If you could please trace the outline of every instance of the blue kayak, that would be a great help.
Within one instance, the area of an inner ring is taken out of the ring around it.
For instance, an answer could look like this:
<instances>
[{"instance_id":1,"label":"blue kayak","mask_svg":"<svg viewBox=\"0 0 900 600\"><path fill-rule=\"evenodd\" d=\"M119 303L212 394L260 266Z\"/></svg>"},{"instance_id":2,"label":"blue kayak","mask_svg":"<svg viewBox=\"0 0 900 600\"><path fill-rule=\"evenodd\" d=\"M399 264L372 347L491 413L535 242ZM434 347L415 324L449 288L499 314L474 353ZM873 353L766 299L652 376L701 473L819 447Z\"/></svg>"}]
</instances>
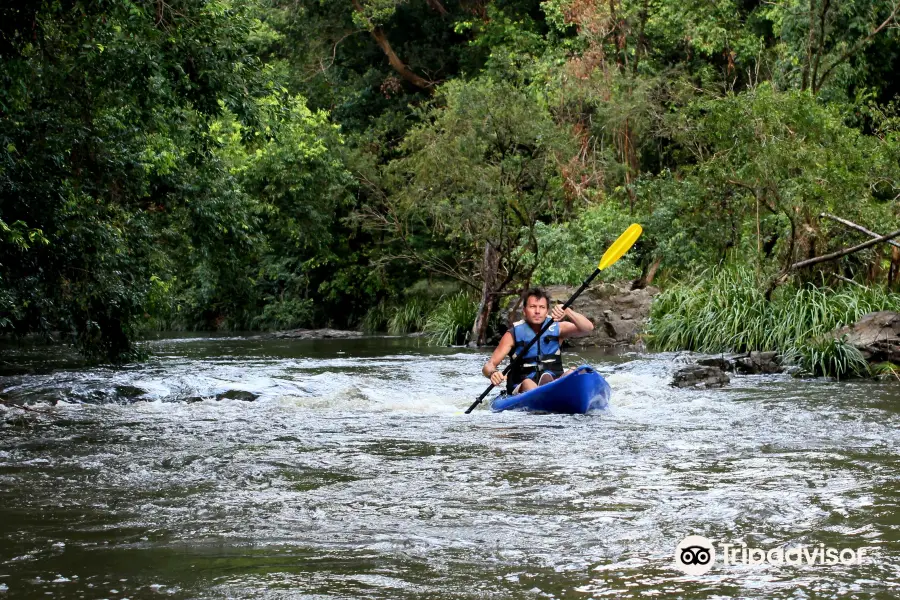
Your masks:
<instances>
[{"instance_id":1,"label":"blue kayak","mask_svg":"<svg viewBox=\"0 0 900 600\"><path fill-rule=\"evenodd\" d=\"M493 411L516 410L569 414L582 414L595 410L607 408L612 389L604 378L591 367L584 364L571 373L557 380L527 392L515 395L501 394L491 401L490 406Z\"/></svg>"}]
</instances>

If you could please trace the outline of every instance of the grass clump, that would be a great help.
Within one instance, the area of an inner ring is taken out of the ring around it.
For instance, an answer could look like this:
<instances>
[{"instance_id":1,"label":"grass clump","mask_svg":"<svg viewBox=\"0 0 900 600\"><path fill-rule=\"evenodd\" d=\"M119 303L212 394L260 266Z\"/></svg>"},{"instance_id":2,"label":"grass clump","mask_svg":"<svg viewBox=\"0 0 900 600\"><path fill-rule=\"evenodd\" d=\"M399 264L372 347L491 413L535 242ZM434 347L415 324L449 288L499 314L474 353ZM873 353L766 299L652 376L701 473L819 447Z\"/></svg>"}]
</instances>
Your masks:
<instances>
[{"instance_id":1,"label":"grass clump","mask_svg":"<svg viewBox=\"0 0 900 600\"><path fill-rule=\"evenodd\" d=\"M814 375L834 376L838 378L852 376L868 376L871 372L868 364L860 350L848 343L842 338L821 338L793 346L785 354L785 360L791 363L801 365L805 370Z\"/></svg>"},{"instance_id":2,"label":"grass clump","mask_svg":"<svg viewBox=\"0 0 900 600\"><path fill-rule=\"evenodd\" d=\"M363 332L367 334L374 334L380 332L386 331L388 323L390 319L390 313L391 307L383 300L373 306L367 311L362 320L360 325Z\"/></svg>"},{"instance_id":3,"label":"grass clump","mask_svg":"<svg viewBox=\"0 0 900 600\"><path fill-rule=\"evenodd\" d=\"M426 322L425 329L430 335L430 339L433 344L445 346L465 343L467 335L472 328L476 319L477 304L470 296L463 292L459 292L443 299L429 315Z\"/></svg>"},{"instance_id":4,"label":"grass clump","mask_svg":"<svg viewBox=\"0 0 900 600\"><path fill-rule=\"evenodd\" d=\"M413 297L403 304L392 308L390 312L390 316L387 322L387 330L390 335L401 335L413 332L424 330L426 324L430 306L429 302L425 299L420 297Z\"/></svg>"},{"instance_id":5,"label":"grass clump","mask_svg":"<svg viewBox=\"0 0 900 600\"><path fill-rule=\"evenodd\" d=\"M663 350L694 350L702 352L717 352L778 351L788 360L815 374L841 377L868 374L868 366L858 349L844 341L827 335L836 328L853 323L866 313L883 310L900 311L900 296L876 289L848 288L838 291L806 285L796 288L784 287L770 303L764 296L765 282L759 280L755 271L748 267L730 267L705 275L694 285L676 285L658 296L652 307L647 339L652 348Z\"/></svg>"}]
</instances>

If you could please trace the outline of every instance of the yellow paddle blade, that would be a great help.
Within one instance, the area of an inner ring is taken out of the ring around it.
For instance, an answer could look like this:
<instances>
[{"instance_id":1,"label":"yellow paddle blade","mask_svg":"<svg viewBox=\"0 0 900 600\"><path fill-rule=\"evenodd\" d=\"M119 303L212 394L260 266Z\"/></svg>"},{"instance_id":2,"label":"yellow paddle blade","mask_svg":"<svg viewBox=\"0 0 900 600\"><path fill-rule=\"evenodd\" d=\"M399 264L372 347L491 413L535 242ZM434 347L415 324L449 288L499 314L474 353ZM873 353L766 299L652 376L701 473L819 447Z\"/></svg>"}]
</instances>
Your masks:
<instances>
[{"instance_id":1,"label":"yellow paddle blade","mask_svg":"<svg viewBox=\"0 0 900 600\"><path fill-rule=\"evenodd\" d=\"M642 233L642 227L635 223L630 226L609 248L604 254L598 266L598 270L602 270L610 266L619 260L635 243Z\"/></svg>"}]
</instances>

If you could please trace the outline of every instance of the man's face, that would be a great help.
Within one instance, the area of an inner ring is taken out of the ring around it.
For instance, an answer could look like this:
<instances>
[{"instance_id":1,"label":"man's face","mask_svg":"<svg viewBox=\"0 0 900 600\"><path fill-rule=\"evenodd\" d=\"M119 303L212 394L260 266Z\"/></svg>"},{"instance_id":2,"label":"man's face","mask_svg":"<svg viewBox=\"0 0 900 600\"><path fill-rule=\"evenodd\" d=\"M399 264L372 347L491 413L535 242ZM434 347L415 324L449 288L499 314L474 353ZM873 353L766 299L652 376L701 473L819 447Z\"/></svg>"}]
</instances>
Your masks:
<instances>
[{"instance_id":1,"label":"man's face","mask_svg":"<svg viewBox=\"0 0 900 600\"><path fill-rule=\"evenodd\" d=\"M532 325L542 325L548 313L548 303L546 298L541 298L539 299L533 296L529 296L526 300L524 309L524 313L526 322Z\"/></svg>"}]
</instances>

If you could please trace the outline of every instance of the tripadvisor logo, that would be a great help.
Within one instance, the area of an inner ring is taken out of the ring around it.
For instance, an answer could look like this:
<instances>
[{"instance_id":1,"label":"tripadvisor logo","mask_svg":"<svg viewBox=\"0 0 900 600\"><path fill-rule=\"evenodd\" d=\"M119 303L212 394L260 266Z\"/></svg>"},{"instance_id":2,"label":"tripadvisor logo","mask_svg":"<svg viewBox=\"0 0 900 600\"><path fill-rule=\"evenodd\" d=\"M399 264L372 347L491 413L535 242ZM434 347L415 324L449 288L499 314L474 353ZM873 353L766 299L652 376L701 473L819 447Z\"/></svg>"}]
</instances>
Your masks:
<instances>
[{"instance_id":1,"label":"tripadvisor logo","mask_svg":"<svg viewBox=\"0 0 900 600\"><path fill-rule=\"evenodd\" d=\"M716 562L716 545L722 555L722 562L725 566L734 564L753 565L769 564L777 566L786 565L818 564L823 565L860 565L865 557L866 548L856 550L827 547L823 544L807 546L780 547L768 550L720 542L716 544L711 540L702 536L691 535L685 538L676 547L674 559L676 568L689 575L702 575L708 572Z\"/></svg>"},{"instance_id":2,"label":"tripadvisor logo","mask_svg":"<svg viewBox=\"0 0 900 600\"><path fill-rule=\"evenodd\" d=\"M689 575L702 575L708 572L714 564L716 553L712 541L702 536L691 535L685 538L677 545L675 553L675 564L678 569Z\"/></svg>"}]
</instances>

